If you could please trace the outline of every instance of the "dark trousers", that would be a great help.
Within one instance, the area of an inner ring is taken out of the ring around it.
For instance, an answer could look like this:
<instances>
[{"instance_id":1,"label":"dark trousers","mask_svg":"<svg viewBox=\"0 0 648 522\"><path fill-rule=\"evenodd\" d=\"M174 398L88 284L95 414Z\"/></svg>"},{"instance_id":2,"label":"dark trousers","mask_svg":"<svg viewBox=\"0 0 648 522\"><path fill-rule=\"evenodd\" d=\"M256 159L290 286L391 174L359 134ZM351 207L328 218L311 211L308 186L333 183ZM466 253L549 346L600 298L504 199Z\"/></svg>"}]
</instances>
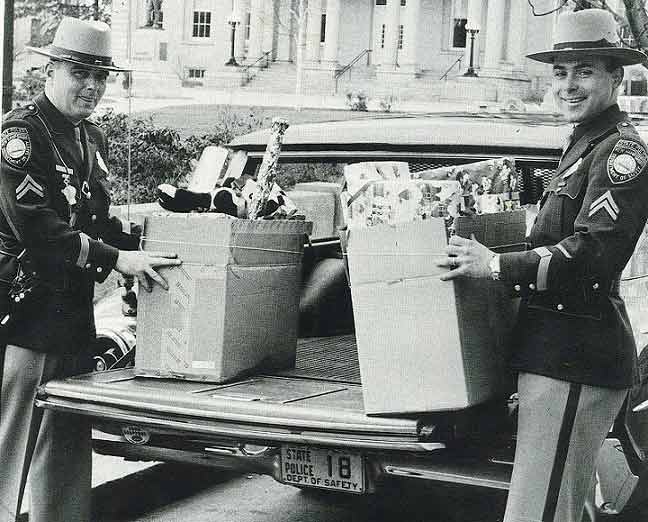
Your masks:
<instances>
[{"instance_id":1,"label":"dark trousers","mask_svg":"<svg viewBox=\"0 0 648 522\"><path fill-rule=\"evenodd\" d=\"M0 522L13 522L19 513L26 482L29 473L30 493L29 522L90 522L91 469L91 429L89 421L84 417L47 411L35 408L34 403L38 386L54 378L60 378L80 373L85 370L79 358L41 353L10 345L4 349L4 362L2 366L0 396Z\"/></svg>"}]
</instances>

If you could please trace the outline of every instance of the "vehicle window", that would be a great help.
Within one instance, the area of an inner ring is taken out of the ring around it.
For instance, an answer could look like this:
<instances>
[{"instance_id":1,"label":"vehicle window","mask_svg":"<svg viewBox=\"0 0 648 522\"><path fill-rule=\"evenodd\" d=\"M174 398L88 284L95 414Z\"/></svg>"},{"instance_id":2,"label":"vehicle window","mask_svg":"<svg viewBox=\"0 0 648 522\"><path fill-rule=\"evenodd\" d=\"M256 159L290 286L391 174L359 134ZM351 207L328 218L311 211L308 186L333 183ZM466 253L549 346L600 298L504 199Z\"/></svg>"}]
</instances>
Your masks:
<instances>
[{"instance_id":1,"label":"vehicle window","mask_svg":"<svg viewBox=\"0 0 648 522\"><path fill-rule=\"evenodd\" d=\"M366 161L370 159L359 159L342 162L329 161L309 162L286 162L280 164L277 181L283 189L290 189L297 183L317 181L342 182L345 165L361 161ZM555 166L542 164L538 165L530 164L522 159L516 162L517 168L518 189L520 193L520 202L524 204L538 202L551 179ZM425 158L407 161L411 172L417 172L455 164L466 163L477 160L462 158ZM371 158L370 161L403 161L402 158L387 156L383 158Z\"/></svg>"}]
</instances>

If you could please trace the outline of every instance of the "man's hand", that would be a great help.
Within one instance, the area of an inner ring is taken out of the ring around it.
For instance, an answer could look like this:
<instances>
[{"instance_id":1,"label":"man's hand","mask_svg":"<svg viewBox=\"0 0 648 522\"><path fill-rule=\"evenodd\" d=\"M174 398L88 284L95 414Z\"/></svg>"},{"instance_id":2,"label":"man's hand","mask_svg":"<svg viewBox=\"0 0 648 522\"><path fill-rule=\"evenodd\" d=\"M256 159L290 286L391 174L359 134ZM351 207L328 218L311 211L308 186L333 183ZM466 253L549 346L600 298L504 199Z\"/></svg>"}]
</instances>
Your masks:
<instances>
[{"instance_id":1,"label":"man's hand","mask_svg":"<svg viewBox=\"0 0 648 522\"><path fill-rule=\"evenodd\" d=\"M492 275L489 263L495 253L477 241L473 234L472 239L467 239L455 235L450 238L446 251L447 257L436 264L440 267L451 268L449 272L443 274L440 279L445 281L454 279L459 277L480 278L488 278Z\"/></svg>"},{"instance_id":2,"label":"man's hand","mask_svg":"<svg viewBox=\"0 0 648 522\"><path fill-rule=\"evenodd\" d=\"M120 249L115 269L122 274L127 275L136 276L143 287L150 292L152 289L151 280L167 290L168 286L167 282L157 273L156 268L181 265L181 262L174 253L162 252L132 251L121 251Z\"/></svg>"}]
</instances>

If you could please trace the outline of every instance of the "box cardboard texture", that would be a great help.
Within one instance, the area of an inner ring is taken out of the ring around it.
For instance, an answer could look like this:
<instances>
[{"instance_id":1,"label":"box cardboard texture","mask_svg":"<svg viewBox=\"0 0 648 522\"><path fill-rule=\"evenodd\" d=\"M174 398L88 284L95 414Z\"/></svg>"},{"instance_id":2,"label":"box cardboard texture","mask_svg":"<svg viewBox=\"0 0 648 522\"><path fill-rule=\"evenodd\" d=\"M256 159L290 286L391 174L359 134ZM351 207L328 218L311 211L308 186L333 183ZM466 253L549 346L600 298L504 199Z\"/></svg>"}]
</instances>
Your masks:
<instances>
[{"instance_id":1,"label":"box cardboard texture","mask_svg":"<svg viewBox=\"0 0 648 522\"><path fill-rule=\"evenodd\" d=\"M301 260L305 235L311 231L312 223L303 221L239 220L208 213L181 214L160 212L145 218L143 237L143 250L176 252L183 265L161 269L160 273L169 283L168 292L155 284L152 293L140 292L138 307L138 338L135 371L140 376L179 378L215 382L225 382L257 369L286 368L295 364Z\"/></svg>"},{"instance_id":2,"label":"box cardboard texture","mask_svg":"<svg viewBox=\"0 0 648 522\"><path fill-rule=\"evenodd\" d=\"M443 218L433 218L423 221L350 230L347 240L347 252L365 411L369 414L390 414L453 410L469 407L508 391L506 356L519 302L510 297L504 283L487 280L463 279L450 283L438 279L444 269L435 265L443 257L447 239ZM455 222L457 233L469 237L471 233L487 245L505 250L522 249L525 233L524 210L457 218Z\"/></svg>"}]
</instances>

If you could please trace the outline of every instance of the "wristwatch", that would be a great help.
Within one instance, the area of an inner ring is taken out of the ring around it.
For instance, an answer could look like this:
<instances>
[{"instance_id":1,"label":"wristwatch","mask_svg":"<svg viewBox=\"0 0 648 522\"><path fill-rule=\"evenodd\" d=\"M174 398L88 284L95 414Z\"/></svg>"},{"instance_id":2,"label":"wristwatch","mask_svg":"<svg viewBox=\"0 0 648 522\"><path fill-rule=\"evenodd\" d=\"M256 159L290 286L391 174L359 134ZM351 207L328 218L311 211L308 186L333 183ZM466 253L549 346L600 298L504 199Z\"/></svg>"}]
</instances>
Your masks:
<instances>
[{"instance_id":1,"label":"wristwatch","mask_svg":"<svg viewBox=\"0 0 648 522\"><path fill-rule=\"evenodd\" d=\"M496 281L500 280L500 255L494 254L491 258L488 264L491 272L491 279Z\"/></svg>"}]
</instances>

